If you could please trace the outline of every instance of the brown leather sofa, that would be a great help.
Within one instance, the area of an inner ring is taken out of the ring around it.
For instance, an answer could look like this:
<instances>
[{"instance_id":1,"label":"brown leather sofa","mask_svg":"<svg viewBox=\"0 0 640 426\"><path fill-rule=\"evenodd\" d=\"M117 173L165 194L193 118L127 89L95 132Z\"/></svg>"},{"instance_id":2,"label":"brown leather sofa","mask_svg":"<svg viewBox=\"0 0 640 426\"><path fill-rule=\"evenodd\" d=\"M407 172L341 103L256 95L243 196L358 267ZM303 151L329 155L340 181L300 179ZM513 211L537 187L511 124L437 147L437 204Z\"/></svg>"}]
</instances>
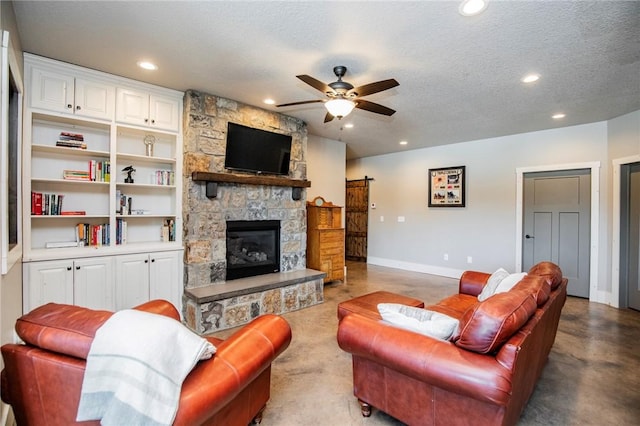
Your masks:
<instances>
[{"instance_id":1,"label":"brown leather sofa","mask_svg":"<svg viewBox=\"0 0 640 426\"><path fill-rule=\"evenodd\" d=\"M86 360L95 332L113 313L105 311L97 311L75 306L49 303L17 319L16 331L25 344L5 344L1 349L5 365L1 375L2 400L12 406L18 425L74 425L78 407ZM262 315L225 340L207 338L218 348L213 358L198 363L183 382L178 409L174 425L246 425L253 421L260 423L263 410L270 396L271 362L288 347L291 339L291 329L284 319L275 315ZM178 311L168 301L156 300L144 304L134 309L161 314L179 320ZM96 421L81 424L100 424Z\"/></svg>"},{"instance_id":2,"label":"brown leather sofa","mask_svg":"<svg viewBox=\"0 0 640 426\"><path fill-rule=\"evenodd\" d=\"M512 425L516 424L542 372L555 339L562 308L565 302L567 281L557 266L549 262L543 262L533 267L525 278L508 292L494 295L480 303L477 298L491 274L471 271L464 272L459 281L459 293L425 308L452 316L460 320L459 334L450 341L441 340L389 325L373 312L366 314L350 313L340 321L337 338L339 345L343 350L352 354L354 395L360 400L363 416L371 414L371 407L375 407L410 425Z\"/></svg>"}]
</instances>

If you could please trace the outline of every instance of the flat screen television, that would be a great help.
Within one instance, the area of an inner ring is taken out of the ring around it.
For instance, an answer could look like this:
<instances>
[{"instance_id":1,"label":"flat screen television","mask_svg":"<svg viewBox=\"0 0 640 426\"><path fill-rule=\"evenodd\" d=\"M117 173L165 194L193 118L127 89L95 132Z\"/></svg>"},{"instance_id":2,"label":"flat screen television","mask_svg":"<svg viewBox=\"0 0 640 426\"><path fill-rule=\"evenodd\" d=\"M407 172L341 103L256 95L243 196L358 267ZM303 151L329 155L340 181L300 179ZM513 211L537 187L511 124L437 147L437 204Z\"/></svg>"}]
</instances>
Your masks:
<instances>
[{"instance_id":1,"label":"flat screen television","mask_svg":"<svg viewBox=\"0 0 640 426\"><path fill-rule=\"evenodd\" d=\"M229 122L227 132L227 139L225 159L225 169L237 170L268 174L288 175L292 140L291 136L249 127Z\"/></svg>"}]
</instances>

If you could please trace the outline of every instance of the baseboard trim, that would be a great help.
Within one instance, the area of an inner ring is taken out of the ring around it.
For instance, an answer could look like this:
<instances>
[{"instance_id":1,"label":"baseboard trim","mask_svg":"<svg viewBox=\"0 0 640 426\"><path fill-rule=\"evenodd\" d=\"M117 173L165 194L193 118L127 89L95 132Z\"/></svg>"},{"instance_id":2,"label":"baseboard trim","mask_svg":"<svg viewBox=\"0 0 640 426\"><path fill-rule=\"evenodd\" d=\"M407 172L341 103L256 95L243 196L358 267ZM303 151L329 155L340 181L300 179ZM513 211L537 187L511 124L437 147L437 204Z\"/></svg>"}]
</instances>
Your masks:
<instances>
[{"instance_id":1,"label":"baseboard trim","mask_svg":"<svg viewBox=\"0 0 640 426\"><path fill-rule=\"evenodd\" d=\"M405 270L410 271L442 276L450 278L459 279L464 271L456 269L408 262L369 256L367 259L367 263L374 265L382 266Z\"/></svg>"}]
</instances>

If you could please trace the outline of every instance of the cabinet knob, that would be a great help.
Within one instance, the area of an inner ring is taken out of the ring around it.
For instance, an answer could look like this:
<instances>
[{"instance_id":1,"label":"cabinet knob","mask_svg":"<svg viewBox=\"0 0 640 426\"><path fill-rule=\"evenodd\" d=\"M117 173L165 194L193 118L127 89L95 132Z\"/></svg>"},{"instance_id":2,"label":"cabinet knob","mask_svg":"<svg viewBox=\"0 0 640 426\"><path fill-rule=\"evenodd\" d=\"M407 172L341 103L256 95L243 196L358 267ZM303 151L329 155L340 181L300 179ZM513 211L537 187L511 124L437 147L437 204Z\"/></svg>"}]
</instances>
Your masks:
<instances>
[{"instance_id":1,"label":"cabinet knob","mask_svg":"<svg viewBox=\"0 0 640 426\"><path fill-rule=\"evenodd\" d=\"M155 120L153 118L151 121L152 124L155 124Z\"/></svg>"},{"instance_id":2,"label":"cabinet knob","mask_svg":"<svg viewBox=\"0 0 640 426\"><path fill-rule=\"evenodd\" d=\"M155 259L152 259L151 262L154 263L155 261Z\"/></svg>"},{"instance_id":3,"label":"cabinet knob","mask_svg":"<svg viewBox=\"0 0 640 426\"><path fill-rule=\"evenodd\" d=\"M72 104L67 104L67 108L70 109L74 108L73 107Z\"/></svg>"},{"instance_id":4,"label":"cabinet knob","mask_svg":"<svg viewBox=\"0 0 640 426\"><path fill-rule=\"evenodd\" d=\"M80 270L80 266L76 266L76 270Z\"/></svg>"},{"instance_id":5,"label":"cabinet knob","mask_svg":"<svg viewBox=\"0 0 640 426\"><path fill-rule=\"evenodd\" d=\"M81 110L81 106L76 106L76 110Z\"/></svg>"},{"instance_id":6,"label":"cabinet knob","mask_svg":"<svg viewBox=\"0 0 640 426\"><path fill-rule=\"evenodd\" d=\"M72 267L70 266L66 268L68 269L66 270L71 271L72 269Z\"/></svg>"},{"instance_id":7,"label":"cabinet knob","mask_svg":"<svg viewBox=\"0 0 640 426\"><path fill-rule=\"evenodd\" d=\"M144 120L145 123L148 123L149 121L148 117L147 119L146 117Z\"/></svg>"},{"instance_id":8,"label":"cabinet knob","mask_svg":"<svg viewBox=\"0 0 640 426\"><path fill-rule=\"evenodd\" d=\"M147 259L143 262L148 263L148 259Z\"/></svg>"}]
</instances>

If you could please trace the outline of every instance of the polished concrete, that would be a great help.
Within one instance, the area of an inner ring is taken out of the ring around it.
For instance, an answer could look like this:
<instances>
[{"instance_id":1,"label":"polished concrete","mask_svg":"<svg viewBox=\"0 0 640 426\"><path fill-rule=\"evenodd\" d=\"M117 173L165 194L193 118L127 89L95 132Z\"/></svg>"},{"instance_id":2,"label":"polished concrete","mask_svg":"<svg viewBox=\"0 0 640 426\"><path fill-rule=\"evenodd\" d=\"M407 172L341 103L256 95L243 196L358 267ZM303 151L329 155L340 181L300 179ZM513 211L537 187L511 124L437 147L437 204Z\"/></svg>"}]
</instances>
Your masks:
<instances>
[{"instance_id":1,"label":"polished concrete","mask_svg":"<svg viewBox=\"0 0 640 426\"><path fill-rule=\"evenodd\" d=\"M292 326L293 336L291 346L273 363L271 398L264 413L262 426L319 425L343 426L352 425L401 425L403 424L374 408L371 418L363 418L352 392L351 357L339 349L336 340L337 323L336 310L338 303L356 296L379 290L392 291L433 303L457 291L457 280L388 268L349 262L346 282L331 282L325 286L325 303L302 310L282 315ZM569 297L563 311L556 340L542 376L520 420L519 425L640 425L640 312L624 309L620 310L582 299ZM232 329L214 334L219 337L226 337L237 329Z\"/></svg>"}]
</instances>

